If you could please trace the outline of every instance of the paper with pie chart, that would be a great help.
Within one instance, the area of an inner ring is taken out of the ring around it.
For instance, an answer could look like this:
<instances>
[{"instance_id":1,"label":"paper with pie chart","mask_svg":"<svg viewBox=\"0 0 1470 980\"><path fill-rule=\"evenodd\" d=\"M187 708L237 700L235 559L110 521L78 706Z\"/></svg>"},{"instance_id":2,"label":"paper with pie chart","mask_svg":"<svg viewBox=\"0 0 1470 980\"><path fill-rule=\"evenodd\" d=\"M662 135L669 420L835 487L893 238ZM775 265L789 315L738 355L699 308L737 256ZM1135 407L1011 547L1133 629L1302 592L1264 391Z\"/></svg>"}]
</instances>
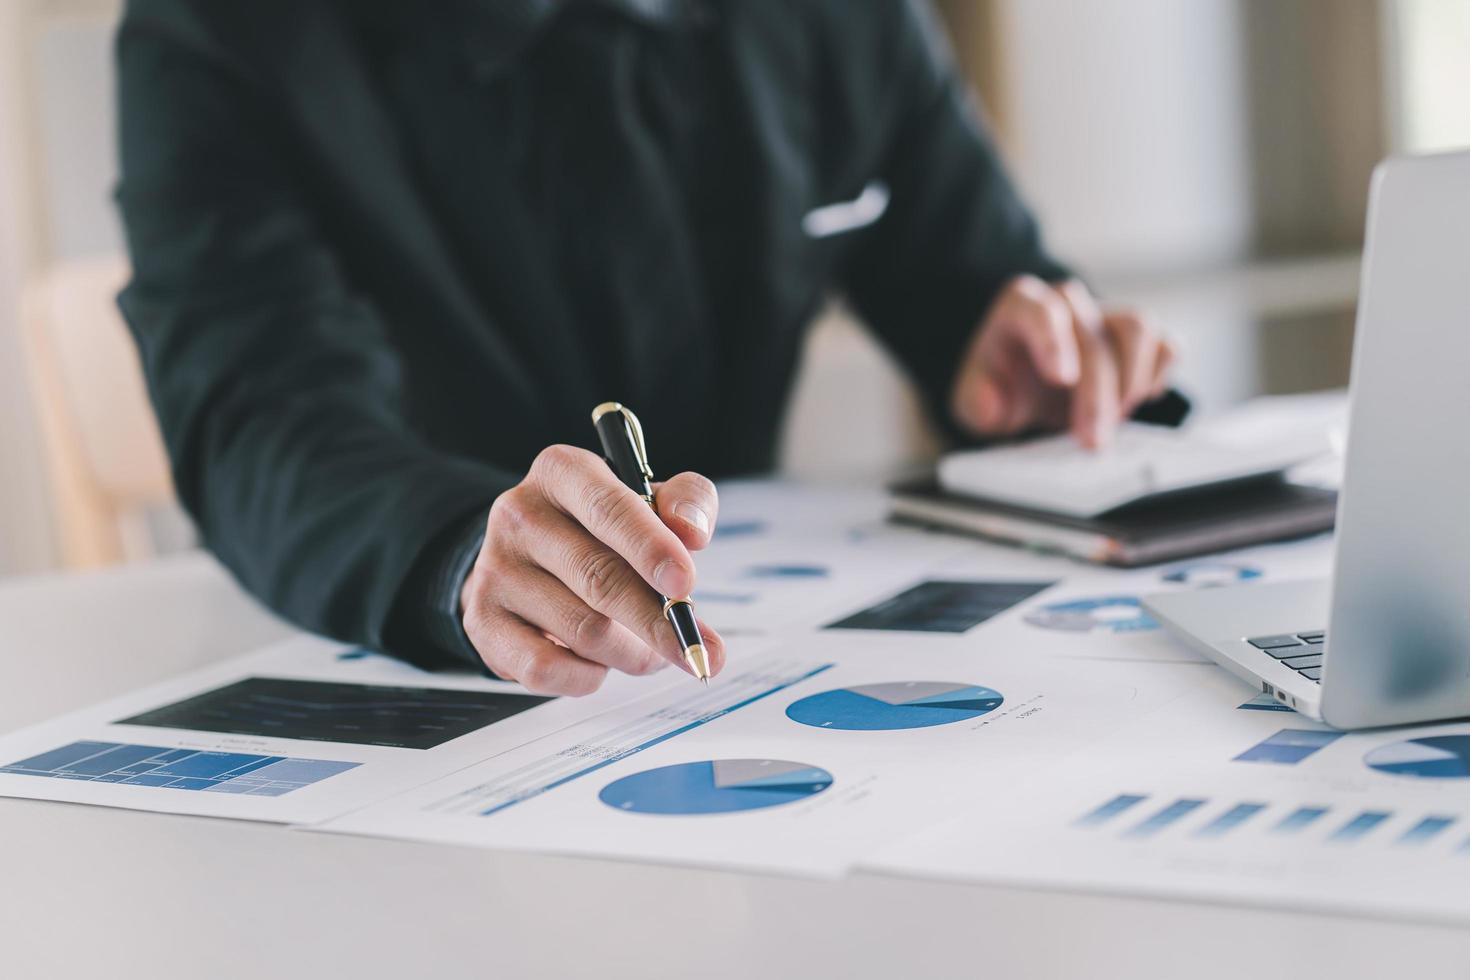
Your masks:
<instances>
[{"instance_id":1,"label":"paper with pie chart","mask_svg":"<svg viewBox=\"0 0 1470 980\"><path fill-rule=\"evenodd\" d=\"M890 763L858 748L830 744L831 737L785 720L782 708L805 692L821 690L823 679L837 672L832 664L772 653L729 669L711 686L686 685L636 701L316 828L322 831L440 841L484 847L595 855L818 875L838 875L880 843L906 831L921 811L911 790L886 791ZM930 778L923 762L912 768Z\"/></svg>"},{"instance_id":2,"label":"paper with pie chart","mask_svg":"<svg viewBox=\"0 0 1470 980\"><path fill-rule=\"evenodd\" d=\"M1200 676L1200 686L1127 731L1083 750L1009 798L1005 807L979 809L887 848L870 866L912 875L1217 901L1221 900L1470 924L1470 726L1463 723L1397 731L1338 732L1294 714L1237 710L1240 686L1221 672Z\"/></svg>"},{"instance_id":3,"label":"paper with pie chart","mask_svg":"<svg viewBox=\"0 0 1470 980\"><path fill-rule=\"evenodd\" d=\"M319 831L431 841L498 849L525 850L824 876L842 874L879 847L952 813L995 799L996 787L1020 785L1099 735L1126 725L1176 694L1183 679L1177 666L1144 667L1120 684L1114 665L1027 657L995 659L968 634L908 635L898 644L887 630L814 630L797 641L744 651L707 687L683 682L314 828Z\"/></svg>"}]
</instances>

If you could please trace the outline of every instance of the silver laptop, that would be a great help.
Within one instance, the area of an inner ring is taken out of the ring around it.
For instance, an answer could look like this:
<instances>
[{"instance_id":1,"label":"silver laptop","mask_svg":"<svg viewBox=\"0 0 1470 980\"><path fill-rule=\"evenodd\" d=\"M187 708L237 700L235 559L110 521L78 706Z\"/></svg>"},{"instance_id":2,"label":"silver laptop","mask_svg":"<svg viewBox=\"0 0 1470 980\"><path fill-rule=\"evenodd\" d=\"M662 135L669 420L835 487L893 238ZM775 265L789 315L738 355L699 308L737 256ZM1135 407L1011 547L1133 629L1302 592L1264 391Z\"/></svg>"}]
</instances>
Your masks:
<instances>
[{"instance_id":1,"label":"silver laptop","mask_svg":"<svg viewBox=\"0 0 1470 980\"><path fill-rule=\"evenodd\" d=\"M1386 160L1373 175L1351 379L1351 402L1345 475L1338 506L1336 558L1331 581L1249 585L1149 596L1143 604L1164 626L1276 700L1333 727L1351 729L1470 716L1470 152Z\"/></svg>"}]
</instances>

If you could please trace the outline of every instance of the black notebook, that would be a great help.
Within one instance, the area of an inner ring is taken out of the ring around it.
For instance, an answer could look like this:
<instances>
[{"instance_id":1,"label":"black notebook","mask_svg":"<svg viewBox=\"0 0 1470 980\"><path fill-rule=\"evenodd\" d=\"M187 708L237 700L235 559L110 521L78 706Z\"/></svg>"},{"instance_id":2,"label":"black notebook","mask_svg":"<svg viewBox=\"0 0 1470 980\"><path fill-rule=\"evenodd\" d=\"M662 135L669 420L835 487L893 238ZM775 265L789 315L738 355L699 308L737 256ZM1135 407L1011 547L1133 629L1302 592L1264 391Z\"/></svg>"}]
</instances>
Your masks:
<instances>
[{"instance_id":1,"label":"black notebook","mask_svg":"<svg viewBox=\"0 0 1470 980\"><path fill-rule=\"evenodd\" d=\"M1123 567L1138 566L1327 531L1334 525L1336 491L1291 483L1278 474L1149 497L1085 519L945 492L932 476L892 487L889 516L896 521L960 532L1039 550L1058 552L1092 562Z\"/></svg>"}]
</instances>

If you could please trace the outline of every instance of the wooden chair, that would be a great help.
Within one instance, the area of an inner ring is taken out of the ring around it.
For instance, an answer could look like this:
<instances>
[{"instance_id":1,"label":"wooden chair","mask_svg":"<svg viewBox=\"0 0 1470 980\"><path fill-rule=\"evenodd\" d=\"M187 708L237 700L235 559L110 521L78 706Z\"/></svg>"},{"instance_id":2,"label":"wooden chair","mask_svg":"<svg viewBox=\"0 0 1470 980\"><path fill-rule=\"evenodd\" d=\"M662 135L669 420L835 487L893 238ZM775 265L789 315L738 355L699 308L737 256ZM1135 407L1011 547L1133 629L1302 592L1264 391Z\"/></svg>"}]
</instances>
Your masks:
<instances>
[{"instance_id":1,"label":"wooden chair","mask_svg":"<svg viewBox=\"0 0 1470 980\"><path fill-rule=\"evenodd\" d=\"M143 380L139 358L114 302L129 273L122 257L107 257L59 264L26 287L22 296L23 340L45 446L49 479L64 565L70 568L90 568L151 556L158 550L149 517L156 512L168 513L174 498L165 451Z\"/></svg>"}]
</instances>

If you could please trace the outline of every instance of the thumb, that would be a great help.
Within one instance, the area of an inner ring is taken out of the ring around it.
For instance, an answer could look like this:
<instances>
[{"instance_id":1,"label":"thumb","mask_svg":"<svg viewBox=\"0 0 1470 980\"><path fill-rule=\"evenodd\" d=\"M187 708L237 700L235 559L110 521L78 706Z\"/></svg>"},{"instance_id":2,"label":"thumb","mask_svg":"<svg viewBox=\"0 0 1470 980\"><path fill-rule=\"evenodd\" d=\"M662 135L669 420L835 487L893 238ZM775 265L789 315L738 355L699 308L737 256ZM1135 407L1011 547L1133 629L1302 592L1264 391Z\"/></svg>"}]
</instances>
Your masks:
<instances>
[{"instance_id":1,"label":"thumb","mask_svg":"<svg viewBox=\"0 0 1470 980\"><path fill-rule=\"evenodd\" d=\"M707 546L713 533L718 512L718 495L714 484L704 476L691 472L683 472L655 486L655 508L659 516L689 550L698 550Z\"/></svg>"}]
</instances>

